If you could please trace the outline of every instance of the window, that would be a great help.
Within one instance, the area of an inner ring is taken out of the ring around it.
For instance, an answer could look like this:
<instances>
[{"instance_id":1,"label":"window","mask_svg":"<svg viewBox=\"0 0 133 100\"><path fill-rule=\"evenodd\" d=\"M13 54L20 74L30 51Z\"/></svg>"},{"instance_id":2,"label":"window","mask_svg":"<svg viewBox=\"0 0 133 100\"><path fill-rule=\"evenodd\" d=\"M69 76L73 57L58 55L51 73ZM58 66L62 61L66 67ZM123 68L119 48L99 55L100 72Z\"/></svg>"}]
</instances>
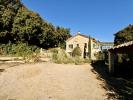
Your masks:
<instances>
[{"instance_id":1,"label":"window","mask_svg":"<svg viewBox=\"0 0 133 100\"><path fill-rule=\"evenodd\" d=\"M93 44L93 48L97 47L96 46L96 44Z\"/></svg>"},{"instance_id":2,"label":"window","mask_svg":"<svg viewBox=\"0 0 133 100\"><path fill-rule=\"evenodd\" d=\"M69 48L73 49L73 45L71 44L70 43Z\"/></svg>"},{"instance_id":3,"label":"window","mask_svg":"<svg viewBox=\"0 0 133 100\"><path fill-rule=\"evenodd\" d=\"M84 46L85 46L86 49L87 47L87 43L86 42Z\"/></svg>"},{"instance_id":4,"label":"window","mask_svg":"<svg viewBox=\"0 0 133 100\"><path fill-rule=\"evenodd\" d=\"M94 42L93 47L94 49L98 49L99 47L99 45L95 43Z\"/></svg>"}]
</instances>

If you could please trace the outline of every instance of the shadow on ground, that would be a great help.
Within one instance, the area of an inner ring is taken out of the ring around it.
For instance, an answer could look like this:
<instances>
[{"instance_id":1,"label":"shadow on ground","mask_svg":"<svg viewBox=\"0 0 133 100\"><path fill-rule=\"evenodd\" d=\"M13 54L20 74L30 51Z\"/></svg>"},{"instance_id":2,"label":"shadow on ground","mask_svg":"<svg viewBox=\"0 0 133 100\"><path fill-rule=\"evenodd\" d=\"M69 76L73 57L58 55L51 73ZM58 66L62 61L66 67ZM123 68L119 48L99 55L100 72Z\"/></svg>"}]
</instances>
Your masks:
<instances>
[{"instance_id":1,"label":"shadow on ground","mask_svg":"<svg viewBox=\"0 0 133 100\"><path fill-rule=\"evenodd\" d=\"M5 71L5 69L0 69L0 76L1 74L1 73Z\"/></svg>"},{"instance_id":2,"label":"shadow on ground","mask_svg":"<svg viewBox=\"0 0 133 100\"><path fill-rule=\"evenodd\" d=\"M0 72L4 72L5 69L0 69Z\"/></svg>"},{"instance_id":3,"label":"shadow on ground","mask_svg":"<svg viewBox=\"0 0 133 100\"><path fill-rule=\"evenodd\" d=\"M106 86L104 88L108 90L106 91L113 91L116 93L114 94L113 92L109 92L107 93L108 97L108 99L112 99L125 100L133 100L133 76L129 76L131 77L129 79L128 75L126 71L126 77L122 77L125 76L125 75L120 73L120 71L118 72L121 74L118 74L110 75L108 71L108 67L107 64L106 66L104 62L100 61L93 63L92 64L93 69L92 72L96 73L97 71L98 75L98 79L104 79ZM132 71L133 73L133 70Z\"/></svg>"}]
</instances>

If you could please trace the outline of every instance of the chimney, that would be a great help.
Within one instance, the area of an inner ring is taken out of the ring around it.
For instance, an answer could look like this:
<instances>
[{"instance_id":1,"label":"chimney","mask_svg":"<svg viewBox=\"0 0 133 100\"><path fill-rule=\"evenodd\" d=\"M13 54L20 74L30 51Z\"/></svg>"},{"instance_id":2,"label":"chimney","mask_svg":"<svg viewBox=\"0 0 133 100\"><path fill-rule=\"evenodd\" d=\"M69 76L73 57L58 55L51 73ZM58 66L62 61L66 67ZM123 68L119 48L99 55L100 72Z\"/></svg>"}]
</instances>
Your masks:
<instances>
[{"instance_id":1,"label":"chimney","mask_svg":"<svg viewBox=\"0 0 133 100\"><path fill-rule=\"evenodd\" d=\"M78 34L76 35L81 34L79 30L77 33Z\"/></svg>"}]
</instances>

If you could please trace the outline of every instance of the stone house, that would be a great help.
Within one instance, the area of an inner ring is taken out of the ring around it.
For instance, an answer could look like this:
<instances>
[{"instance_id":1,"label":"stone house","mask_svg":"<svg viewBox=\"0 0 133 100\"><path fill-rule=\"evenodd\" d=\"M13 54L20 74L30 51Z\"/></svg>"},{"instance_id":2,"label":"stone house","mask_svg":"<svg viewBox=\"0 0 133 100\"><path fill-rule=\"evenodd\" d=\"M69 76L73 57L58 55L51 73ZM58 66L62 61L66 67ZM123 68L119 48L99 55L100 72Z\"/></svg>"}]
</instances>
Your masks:
<instances>
[{"instance_id":1,"label":"stone house","mask_svg":"<svg viewBox=\"0 0 133 100\"><path fill-rule=\"evenodd\" d=\"M90 37L80 34L80 32L78 32L77 35L76 35L72 37L67 40L66 41L66 52L71 55L72 55L72 50L73 52L74 48L78 46L80 49L82 54L80 55L84 58L89 58L93 60L96 60L96 55L95 57L96 53L99 53L97 52L101 51L101 47L100 42L95 40L94 38Z\"/></svg>"}]
</instances>

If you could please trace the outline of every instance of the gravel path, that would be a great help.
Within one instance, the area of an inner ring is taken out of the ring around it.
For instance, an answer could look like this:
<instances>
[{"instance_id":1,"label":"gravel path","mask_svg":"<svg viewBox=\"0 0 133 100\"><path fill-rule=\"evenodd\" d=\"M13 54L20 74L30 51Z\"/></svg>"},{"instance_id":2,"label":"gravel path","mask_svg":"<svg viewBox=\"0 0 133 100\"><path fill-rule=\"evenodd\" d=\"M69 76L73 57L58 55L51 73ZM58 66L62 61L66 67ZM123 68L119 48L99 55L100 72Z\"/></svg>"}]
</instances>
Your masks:
<instances>
[{"instance_id":1,"label":"gravel path","mask_svg":"<svg viewBox=\"0 0 133 100\"><path fill-rule=\"evenodd\" d=\"M102 88L101 84L103 84L103 82L99 80L96 79L96 75L95 74L91 72L92 67L88 64L84 65L67 65L59 64L43 63L40 63L36 64L27 64L19 65L14 67L8 68L3 72L0 72L0 100L103 100L106 98L105 93L106 95L106 91Z\"/></svg>"}]
</instances>

